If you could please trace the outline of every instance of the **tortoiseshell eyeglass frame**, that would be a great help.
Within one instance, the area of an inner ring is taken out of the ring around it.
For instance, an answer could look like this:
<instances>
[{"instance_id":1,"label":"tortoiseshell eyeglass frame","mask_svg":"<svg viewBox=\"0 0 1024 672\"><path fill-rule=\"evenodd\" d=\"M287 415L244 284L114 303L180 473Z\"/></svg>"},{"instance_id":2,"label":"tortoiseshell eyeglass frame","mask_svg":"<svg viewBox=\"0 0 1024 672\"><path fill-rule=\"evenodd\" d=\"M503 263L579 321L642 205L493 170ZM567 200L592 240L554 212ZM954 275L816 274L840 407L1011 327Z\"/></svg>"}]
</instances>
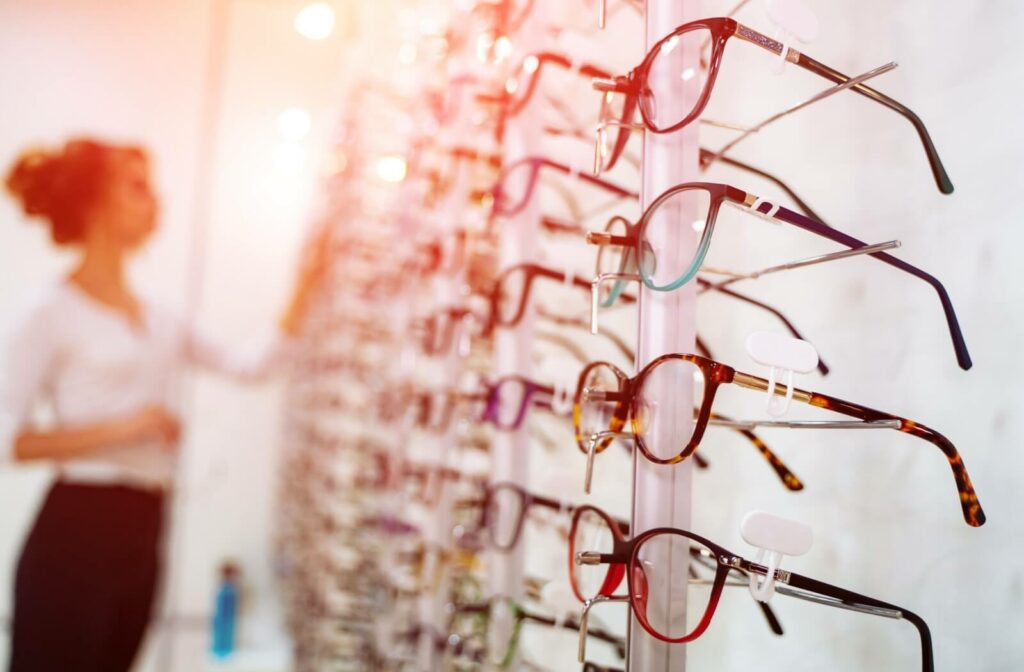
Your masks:
<instances>
[{"instance_id":1,"label":"tortoiseshell eyeglass frame","mask_svg":"<svg viewBox=\"0 0 1024 672\"><path fill-rule=\"evenodd\" d=\"M666 527L652 528L628 540L613 519L600 509L584 504L574 512L570 530L569 557L569 576L574 591L585 604L581 622L581 644L585 639L589 608L603 600L629 601L632 612L642 627L653 637L667 643L683 643L693 641L702 635L709 626L730 573L739 573L746 576L767 576L769 571L766 566L753 562L687 530ZM711 554L707 558L696 549L690 548L691 562L700 561L706 566L714 562L715 574L705 613L693 630L681 637L669 637L659 631L648 621L643 603L650 586L638 584L638 579L647 577L639 554L643 545L651 539L663 535L673 535L701 545ZM923 619L907 609L788 571L777 569L774 573L777 593L829 606L887 618L908 620L916 627L920 636L923 672L933 672L933 652L930 630ZM576 530L581 517L589 512L602 518L612 532L613 553L601 553L575 547ZM588 599L581 597L572 568L576 565L608 565L608 570L598 595ZM628 596L616 597L614 593L622 583L624 577L627 583ZM581 660L584 653L581 645Z\"/></svg>"},{"instance_id":2,"label":"tortoiseshell eyeglass frame","mask_svg":"<svg viewBox=\"0 0 1024 672\"><path fill-rule=\"evenodd\" d=\"M616 125L618 133L607 161L606 170L611 169L623 152L631 130L635 113L638 108L645 128L654 133L669 133L677 131L698 118L706 107L718 75L726 44L734 36L777 55L783 55L784 45L730 18L718 17L691 22L680 26L653 45L642 62L627 75L595 82L595 87L602 91L622 94L626 97L621 118ZM669 41L696 30L708 30L711 34L711 53L705 84L695 106L684 118L665 126L659 126L651 119L645 105L638 104L641 93L651 91L648 75L655 59ZM954 188L923 121L909 108L866 84L858 83L849 88L861 95L894 111L907 119L914 127L921 141L938 189L941 193L950 194ZM811 72L835 84L844 84L850 77L792 48L786 48L785 60Z\"/></svg>"},{"instance_id":3,"label":"tortoiseshell eyeglass frame","mask_svg":"<svg viewBox=\"0 0 1024 672\"><path fill-rule=\"evenodd\" d=\"M864 248L873 249L869 244L780 205L775 205L755 195L729 185L704 182L692 182L674 186L664 192L653 201L635 224L621 217L615 217L611 222L624 222L627 229L626 236L614 236L603 232L589 234L588 241L595 245L627 247L629 254L623 254L623 264L632 263L645 287L655 291L673 291L695 277L709 251L718 214L723 204L730 203L747 209L753 213L795 226L855 251ZM710 199L707 216L698 246L690 266L677 278L665 285L657 285L645 268L645 264L636 261L644 259L649 251L644 249L645 231L662 205L678 194L689 191L707 193ZM932 275L886 252L865 250L864 254L926 282L935 290L941 303L958 363L963 370L971 369L972 361L949 294L941 282ZM611 304L622 289L614 289L606 303ZM623 280L616 280L617 288Z\"/></svg>"},{"instance_id":4,"label":"tortoiseshell eyeglass frame","mask_svg":"<svg viewBox=\"0 0 1024 672\"><path fill-rule=\"evenodd\" d=\"M657 464L674 464L690 457L699 445L712 414L714 399L719 387L725 384L734 384L747 389L767 392L770 384L766 379L739 371L727 365L693 354L666 354L651 361L633 378L628 377L608 362L593 362L581 372L574 400L573 422L579 449L586 454L603 451L614 439L610 437L591 437L582 435L582 404L585 400L598 398L615 404L609 429L613 433L621 433L629 420L631 439L646 459ZM699 369L703 378L703 394L696 409L695 425L691 436L678 454L669 458L658 458L644 442L639 421L640 392L646 379L658 366L671 361L685 361ZM983 525L986 518L961 457L954 445L946 437L924 425L911 420L815 392L793 388L792 400L855 418L862 423L862 428L891 428L927 441L940 449L946 457L954 476L965 523L975 527ZM596 366L606 366L619 376L619 391L591 391L586 388L587 377ZM791 421L782 426L829 428L827 423ZM786 386L776 383L773 394L787 396ZM841 424L841 428L852 428Z\"/></svg>"},{"instance_id":5,"label":"tortoiseshell eyeglass frame","mask_svg":"<svg viewBox=\"0 0 1024 672\"><path fill-rule=\"evenodd\" d=\"M594 443L593 449L595 454L600 454L618 438L625 438L624 427L632 412L627 404L616 401L616 406L606 431L601 437L587 437L582 434L581 421L584 380L596 367L604 366L613 373L619 382L619 392L611 394L605 393L605 398L615 401L610 397L623 394L622 390L628 389L630 378L618 367L608 362L597 361L589 364L582 370L574 398L573 415L574 430L577 444L584 453L589 455L591 449L590 442ZM763 439L748 428L740 426L729 426L733 430L738 432L753 446L772 469L784 487L788 490L795 492L805 489L803 482L766 443ZM729 424L735 423L732 418L713 412L709 414L712 420ZM651 460L658 463L668 464L677 462L690 457L699 458L695 448L687 455L671 461ZM645 457L652 459L644 446L642 450ZM637 446L635 431L629 436Z\"/></svg>"}]
</instances>

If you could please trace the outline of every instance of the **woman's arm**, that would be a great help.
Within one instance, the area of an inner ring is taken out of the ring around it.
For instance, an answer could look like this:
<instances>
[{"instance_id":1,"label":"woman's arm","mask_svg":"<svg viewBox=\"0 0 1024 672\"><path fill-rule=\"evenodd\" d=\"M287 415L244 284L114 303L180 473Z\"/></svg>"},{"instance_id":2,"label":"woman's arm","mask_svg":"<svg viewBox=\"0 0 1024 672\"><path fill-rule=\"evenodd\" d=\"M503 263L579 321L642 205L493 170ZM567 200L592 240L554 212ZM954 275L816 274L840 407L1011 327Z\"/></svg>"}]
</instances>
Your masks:
<instances>
[{"instance_id":1,"label":"woman's arm","mask_svg":"<svg viewBox=\"0 0 1024 672\"><path fill-rule=\"evenodd\" d=\"M309 303L322 281L328 264L329 244L329 228L323 225L307 243L301 256L298 275L292 295L279 322L280 329L286 336L293 337L298 334L304 322Z\"/></svg>"},{"instance_id":2,"label":"woman's arm","mask_svg":"<svg viewBox=\"0 0 1024 672\"><path fill-rule=\"evenodd\" d=\"M185 356L187 360L202 367L242 381L262 381L280 370L281 363L288 359L289 346L302 329L312 299L322 283L328 263L328 229L324 227L314 233L302 252L295 286L275 331L270 337L246 343L241 347L226 347L214 340L206 337L189 325L185 327Z\"/></svg>"},{"instance_id":3,"label":"woman's arm","mask_svg":"<svg viewBox=\"0 0 1024 672\"><path fill-rule=\"evenodd\" d=\"M176 445L180 434L180 425L177 419L161 407L154 406L142 410L130 416L76 427L46 430L22 429L13 440L13 458L18 461L43 460L66 460L84 457L97 450L148 441L158 441L170 449Z\"/></svg>"}]
</instances>

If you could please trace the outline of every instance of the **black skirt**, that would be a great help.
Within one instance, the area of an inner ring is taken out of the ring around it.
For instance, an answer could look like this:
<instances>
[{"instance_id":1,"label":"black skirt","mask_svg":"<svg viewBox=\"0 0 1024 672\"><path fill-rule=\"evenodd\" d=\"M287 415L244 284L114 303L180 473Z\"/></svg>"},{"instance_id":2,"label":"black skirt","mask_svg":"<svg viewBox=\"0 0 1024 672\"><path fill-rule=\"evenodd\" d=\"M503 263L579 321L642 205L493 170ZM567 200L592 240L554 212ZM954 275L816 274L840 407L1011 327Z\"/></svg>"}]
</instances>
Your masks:
<instances>
[{"instance_id":1,"label":"black skirt","mask_svg":"<svg viewBox=\"0 0 1024 672\"><path fill-rule=\"evenodd\" d=\"M73 484L59 481L51 488L24 546L16 571L10 665L9 672L127 672L131 668L151 615L159 571L160 540L164 517L162 494L125 486Z\"/></svg>"}]
</instances>

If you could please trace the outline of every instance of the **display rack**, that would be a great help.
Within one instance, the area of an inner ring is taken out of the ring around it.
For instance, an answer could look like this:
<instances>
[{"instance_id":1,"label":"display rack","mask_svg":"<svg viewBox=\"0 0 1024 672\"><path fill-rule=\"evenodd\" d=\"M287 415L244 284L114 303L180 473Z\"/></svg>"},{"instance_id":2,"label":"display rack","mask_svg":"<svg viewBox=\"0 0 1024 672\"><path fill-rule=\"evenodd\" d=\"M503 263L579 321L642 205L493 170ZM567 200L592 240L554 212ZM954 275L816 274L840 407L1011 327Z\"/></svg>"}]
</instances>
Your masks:
<instances>
[{"instance_id":1,"label":"display rack","mask_svg":"<svg viewBox=\"0 0 1024 672\"><path fill-rule=\"evenodd\" d=\"M692 498L693 460L669 466L652 463L633 450L633 485L632 534L659 526L690 529ZM696 329L696 299L695 282L675 292L655 292L641 285L638 319L636 371L664 353L694 352ZM643 142L641 205L644 209L663 191L678 184L697 180L699 165L698 124L691 124L680 132L668 134L645 133ZM650 637L631 614L629 632L629 662L631 669L655 672L679 672L686 669L685 645L665 643ZM690 0L646 0L644 10L644 41L645 51L678 26L700 17L700 3ZM657 228L652 244L661 247L660 254L685 260L693 257L697 244L697 233L684 223L694 221L694 212L673 212L665 226ZM673 549L671 581L688 582L690 561L688 550ZM681 436L693 422L692 413L659 422L659 430L671 436ZM673 389L667 392L679 400L672 408L692 407L692 387L675 381ZM700 54L679 49L677 72L700 69ZM673 89L679 97L678 106L695 105L699 91L678 81ZM685 605L666 603L662 607L675 618L685 618Z\"/></svg>"},{"instance_id":2,"label":"display rack","mask_svg":"<svg viewBox=\"0 0 1024 672\"><path fill-rule=\"evenodd\" d=\"M491 445L492 464L490 478L492 483L512 483L528 488L530 484L532 440L526 423L514 431L494 433ZM502 269L527 262L537 259L537 243L540 232L540 211L535 198L516 216L499 223L499 264ZM494 376L513 375L528 377L532 375L532 354L534 343L534 316L529 312L515 330L499 329L494 333ZM519 159L535 155L541 148L543 125L540 107L533 103L513 117L504 119L499 129L501 150L507 166ZM526 545L519 544L510 551L490 554L488 576L489 594L505 596L520 602L524 591ZM526 54L539 50L542 45L541 37L547 11L543 3L538 3L521 29L522 35L511 58L521 58ZM489 636L493 645L508 640L515 626L510 613L500 608L493 614Z\"/></svg>"}]
</instances>

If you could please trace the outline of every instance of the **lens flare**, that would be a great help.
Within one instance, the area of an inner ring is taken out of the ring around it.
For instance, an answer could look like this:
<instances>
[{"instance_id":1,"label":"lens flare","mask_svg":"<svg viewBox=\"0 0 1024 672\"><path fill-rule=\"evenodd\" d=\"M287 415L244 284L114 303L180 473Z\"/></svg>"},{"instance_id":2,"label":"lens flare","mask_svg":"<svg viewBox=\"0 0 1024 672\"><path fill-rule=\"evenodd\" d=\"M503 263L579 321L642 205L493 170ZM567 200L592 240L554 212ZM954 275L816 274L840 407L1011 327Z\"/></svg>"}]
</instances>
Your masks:
<instances>
[{"instance_id":1,"label":"lens flare","mask_svg":"<svg viewBox=\"0 0 1024 672\"><path fill-rule=\"evenodd\" d=\"M294 28L301 35L311 40L323 40L330 36L335 26L335 13L327 2L316 2L308 5L298 12L294 21Z\"/></svg>"},{"instance_id":2,"label":"lens flare","mask_svg":"<svg viewBox=\"0 0 1024 672\"><path fill-rule=\"evenodd\" d=\"M376 164L376 173L379 178L385 182L396 183L401 182L405 179L407 170L407 165L404 157L391 155L393 156L383 156L377 159Z\"/></svg>"}]
</instances>

